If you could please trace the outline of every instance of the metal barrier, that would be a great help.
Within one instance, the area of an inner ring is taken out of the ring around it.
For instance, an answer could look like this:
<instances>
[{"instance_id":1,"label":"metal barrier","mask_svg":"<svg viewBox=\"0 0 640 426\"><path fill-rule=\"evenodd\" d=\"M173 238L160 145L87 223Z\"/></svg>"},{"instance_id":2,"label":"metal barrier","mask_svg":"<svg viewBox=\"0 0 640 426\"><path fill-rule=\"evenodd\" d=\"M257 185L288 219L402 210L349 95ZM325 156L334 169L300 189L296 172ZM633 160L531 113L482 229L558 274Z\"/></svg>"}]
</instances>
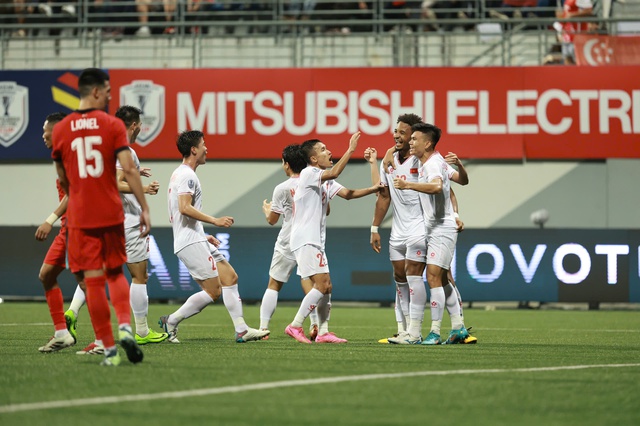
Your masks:
<instances>
[{"instance_id":1,"label":"metal barrier","mask_svg":"<svg viewBox=\"0 0 640 426\"><path fill-rule=\"evenodd\" d=\"M174 0L175 10L165 11L157 1L151 1L144 12L140 10L141 1L106 1L47 3L40 2L0 3L0 69L32 69L102 67L108 68L303 67L366 66L382 67L405 66L503 66L538 65L556 42L556 33L552 29L554 8L489 8L496 1L476 0L442 3L449 7L421 8L422 2L405 2L405 8L391 8L391 2L373 1L368 9L357 9L358 2L332 2L316 0L314 9L305 11L301 0L199 2L201 9L195 10L185 2ZM621 27L620 22L636 22L639 18L626 17L609 19L585 18L614 34Z\"/></svg>"}]
</instances>

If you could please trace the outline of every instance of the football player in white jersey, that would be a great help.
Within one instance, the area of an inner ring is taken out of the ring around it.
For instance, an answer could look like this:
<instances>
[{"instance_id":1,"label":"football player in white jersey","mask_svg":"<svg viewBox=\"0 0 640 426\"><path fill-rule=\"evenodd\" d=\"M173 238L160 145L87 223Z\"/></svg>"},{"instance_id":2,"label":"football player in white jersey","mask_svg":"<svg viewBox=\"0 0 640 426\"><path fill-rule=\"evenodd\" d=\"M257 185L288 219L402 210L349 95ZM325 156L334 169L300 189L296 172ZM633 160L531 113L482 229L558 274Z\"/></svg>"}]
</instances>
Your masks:
<instances>
[{"instance_id":1,"label":"football player in white jersey","mask_svg":"<svg viewBox=\"0 0 640 426\"><path fill-rule=\"evenodd\" d=\"M413 334L420 336L419 324L424 313L424 307L427 301L426 291L422 278L425 267L426 237L418 193L411 191L400 191L393 186L393 181L396 177L413 182L417 182L418 176L419 160L414 156L409 154L409 143L411 136L411 126L423 120L415 114L403 114L398 117L394 135L395 144L393 155L393 166L385 166L384 160L380 165L380 170L372 170L373 184L377 179L382 187L376 201L370 241L373 250L380 254L381 240L378 230L393 201L393 219L389 247L389 253L396 285L395 315L398 329L394 339L401 333L409 330L411 323L411 314L415 317ZM375 150L367 150L371 155L364 156L376 168ZM381 343L393 342L393 340L381 339Z\"/></svg>"},{"instance_id":2,"label":"football player in white jersey","mask_svg":"<svg viewBox=\"0 0 640 426\"><path fill-rule=\"evenodd\" d=\"M284 148L282 155L282 167L285 173L290 178L275 187L271 202L264 201L262 206L267 222L274 226L282 215L283 223L275 244L272 260L270 267L268 287L265 291L260 308L260 329L268 329L270 321L276 309L279 293L284 283L288 281L296 266L295 255L290 251L291 220L293 212L293 197L298 184L299 174L307 165L302 155L300 145L294 143ZM314 341L318 332L317 310L313 310L310 314L311 323L309 333L309 340ZM312 284L308 277L301 277L301 284L306 295L312 288Z\"/></svg>"},{"instance_id":3,"label":"football player in white jersey","mask_svg":"<svg viewBox=\"0 0 640 426\"><path fill-rule=\"evenodd\" d=\"M374 251L380 253L381 243L378 228L387 213L391 200L394 204L394 210L390 243L390 253L396 284L396 296L395 309L398 332L391 339L385 338L378 341L380 343L417 343L416 339L397 339L398 335L410 327L410 287L406 281L412 281L418 289L419 299L423 293L417 279L408 277L422 276L426 265L426 240L419 244L410 236L417 229L414 225L407 227L401 223L423 223L422 208L415 208L415 204L419 204L419 195L413 191L406 192L393 188L392 179L397 176L416 182L417 168L421 165L415 156L410 154L411 125L422 121L416 114L404 114L399 116L394 134L395 146L389 149L385 155L379 170L376 165L376 152L373 148L365 151L365 157L372 167L372 182L380 182L383 186L376 202L370 242ZM462 301L450 271L448 271L448 283L445 287L447 311L451 314L458 309L462 310ZM448 153L445 159L449 164L462 165L455 153ZM414 316L420 317L424 309L419 308L420 303L415 303ZM451 189L451 198L456 215L458 206L454 192ZM463 343L476 343L478 339L470 335ZM463 230L464 223L456 216L459 233ZM450 175L457 170L450 167L447 171ZM409 239L403 241L402 235L408 235ZM407 259L403 261L403 252L407 254ZM417 256L418 251L423 256Z\"/></svg>"},{"instance_id":4,"label":"football player in white jersey","mask_svg":"<svg viewBox=\"0 0 640 426\"><path fill-rule=\"evenodd\" d=\"M410 144L410 153L419 159L421 164L419 171L418 183L412 182L396 177L393 182L395 188L402 190L413 190L419 193L423 216L427 232L427 279L431 294L431 313L432 321L430 333L421 343L425 345L440 345L440 330L445 304L444 284L448 282L447 273L452 261L457 239L458 226L450 198L450 180L464 185L468 183L468 177L465 168L461 166L458 171L450 172L451 167L435 149L441 135L441 130L432 124L418 123L412 126L412 134ZM455 312L455 306L451 316L452 327L447 344L463 342L470 335L464 326L459 310Z\"/></svg>"},{"instance_id":5,"label":"football player in white jersey","mask_svg":"<svg viewBox=\"0 0 640 426\"><path fill-rule=\"evenodd\" d=\"M333 196L338 195L345 199L352 199L375 193L379 190L378 186L355 190L347 189L335 181L344 169L347 163L357 146L361 133L357 132L351 136L348 150L334 166L331 153L322 141L315 139L305 141L300 147L308 165L300 174L298 186L295 192L290 247L295 256L298 267L298 275L311 278L313 288L305 297L292 323L286 327L285 333L303 343L312 343L304 334L302 326L305 319L313 309L317 309L320 324L315 343L346 343L345 339L340 338L328 331L328 326L332 285L329 273L328 261L324 250L326 233L326 217L328 205Z\"/></svg>"},{"instance_id":6,"label":"football player in white jersey","mask_svg":"<svg viewBox=\"0 0 640 426\"><path fill-rule=\"evenodd\" d=\"M206 162L207 149L204 140L204 134L200 131L193 130L180 133L176 146L183 157L183 162L172 174L168 190L169 213L174 235L174 252L185 265L193 278L203 290L189 297L185 303L175 312L161 317L158 324L168 333L170 342L179 343L177 338L178 324L185 319L197 314L208 305L223 295L223 301L234 323L236 342L241 343L254 340L259 340L270 334L269 330L259 330L248 327L243 317L243 311L237 283L237 275L231 266L214 247L215 239L204 232L203 222L222 227L230 227L234 221L232 217L226 216L218 218L202 213L202 189L196 173L196 168Z\"/></svg>"},{"instance_id":7,"label":"football player in white jersey","mask_svg":"<svg viewBox=\"0 0 640 426\"><path fill-rule=\"evenodd\" d=\"M158 343L168 339L168 333L159 333L149 328L147 320L149 303L148 298L147 284L148 280L149 236L140 238L140 215L142 210L127 182L119 162L116 163L118 186L122 201L125 217L124 227L127 258L127 266L132 278L130 289L130 302L136 326L135 338L138 344ZM115 116L121 119L126 127L129 140L131 144L135 143L137 137L141 129L141 110L132 106L126 105L121 107L116 111ZM139 171L141 176L151 177L150 169L140 167L140 162L134 150L130 147L131 152L135 165ZM157 195L159 188L159 182L155 180L147 185L143 185L144 193L150 195Z\"/></svg>"}]
</instances>

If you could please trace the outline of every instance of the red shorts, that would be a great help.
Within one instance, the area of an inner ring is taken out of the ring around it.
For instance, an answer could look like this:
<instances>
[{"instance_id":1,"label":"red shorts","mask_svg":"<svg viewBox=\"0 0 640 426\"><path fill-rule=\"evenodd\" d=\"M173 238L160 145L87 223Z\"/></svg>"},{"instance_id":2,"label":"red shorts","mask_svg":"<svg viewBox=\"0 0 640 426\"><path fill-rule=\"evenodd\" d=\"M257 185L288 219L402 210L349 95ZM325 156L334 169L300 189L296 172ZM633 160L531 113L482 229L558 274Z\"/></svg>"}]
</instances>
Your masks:
<instances>
[{"instance_id":1,"label":"red shorts","mask_svg":"<svg viewBox=\"0 0 640 426\"><path fill-rule=\"evenodd\" d=\"M59 233L55 236L51 245L48 250L43 263L49 265L58 266L62 268L66 268L66 262L67 230L66 226L61 226Z\"/></svg>"},{"instance_id":2,"label":"red shorts","mask_svg":"<svg viewBox=\"0 0 640 426\"><path fill-rule=\"evenodd\" d=\"M69 228L68 233L68 245L69 265L72 272L106 269L113 269L121 266L127 261L125 246L124 228L123 223L115 226L102 228L89 229Z\"/></svg>"}]
</instances>

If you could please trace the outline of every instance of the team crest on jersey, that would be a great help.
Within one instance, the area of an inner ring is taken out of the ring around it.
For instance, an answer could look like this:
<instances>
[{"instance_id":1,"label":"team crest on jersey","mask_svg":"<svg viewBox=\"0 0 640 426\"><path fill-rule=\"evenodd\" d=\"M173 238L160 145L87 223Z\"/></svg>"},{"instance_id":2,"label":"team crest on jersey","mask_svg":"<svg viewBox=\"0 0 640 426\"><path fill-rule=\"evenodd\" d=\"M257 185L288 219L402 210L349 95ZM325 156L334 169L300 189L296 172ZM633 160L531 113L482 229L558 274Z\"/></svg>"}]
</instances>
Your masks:
<instances>
[{"instance_id":1,"label":"team crest on jersey","mask_svg":"<svg viewBox=\"0 0 640 426\"><path fill-rule=\"evenodd\" d=\"M165 119L165 87L157 84L150 80L134 80L131 83L120 88L120 105L129 105L134 106L142 110L141 119L141 130L135 142L142 146L146 146L156 138L164 127Z\"/></svg>"},{"instance_id":2,"label":"team crest on jersey","mask_svg":"<svg viewBox=\"0 0 640 426\"><path fill-rule=\"evenodd\" d=\"M193 180L188 180L188 185L189 189L193 190L195 186L195 181Z\"/></svg>"},{"instance_id":3,"label":"team crest on jersey","mask_svg":"<svg viewBox=\"0 0 640 426\"><path fill-rule=\"evenodd\" d=\"M27 128L29 116L28 93L28 88L9 81L1 81L0 86L0 144L5 147L8 147L14 143L23 135Z\"/></svg>"}]
</instances>

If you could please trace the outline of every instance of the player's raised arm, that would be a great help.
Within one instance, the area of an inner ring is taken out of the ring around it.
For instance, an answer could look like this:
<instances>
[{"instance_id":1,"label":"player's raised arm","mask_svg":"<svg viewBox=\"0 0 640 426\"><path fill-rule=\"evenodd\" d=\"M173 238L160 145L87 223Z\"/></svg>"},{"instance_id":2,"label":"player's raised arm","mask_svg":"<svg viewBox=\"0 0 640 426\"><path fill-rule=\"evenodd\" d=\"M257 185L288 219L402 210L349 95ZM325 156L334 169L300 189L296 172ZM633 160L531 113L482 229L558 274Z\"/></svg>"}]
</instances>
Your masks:
<instances>
[{"instance_id":1,"label":"player's raised arm","mask_svg":"<svg viewBox=\"0 0 640 426\"><path fill-rule=\"evenodd\" d=\"M263 202L262 209L267 221L270 225L275 225L278 221L280 217L280 214L272 211L271 208L272 204L271 202L267 202L266 198Z\"/></svg>"},{"instance_id":2,"label":"player's raised arm","mask_svg":"<svg viewBox=\"0 0 640 426\"><path fill-rule=\"evenodd\" d=\"M338 162L330 169L324 170L322 174L321 180L323 181L336 179L339 176L346 166L351 156L355 152L359 140L361 135L360 130L352 135L350 139L348 148Z\"/></svg>"},{"instance_id":3,"label":"player's raised arm","mask_svg":"<svg viewBox=\"0 0 640 426\"><path fill-rule=\"evenodd\" d=\"M463 164L456 154L450 151L444 158L447 163L451 165L455 165L458 170L452 175L450 179L455 182L461 185L467 185L469 182L469 178L466 170Z\"/></svg>"}]
</instances>

